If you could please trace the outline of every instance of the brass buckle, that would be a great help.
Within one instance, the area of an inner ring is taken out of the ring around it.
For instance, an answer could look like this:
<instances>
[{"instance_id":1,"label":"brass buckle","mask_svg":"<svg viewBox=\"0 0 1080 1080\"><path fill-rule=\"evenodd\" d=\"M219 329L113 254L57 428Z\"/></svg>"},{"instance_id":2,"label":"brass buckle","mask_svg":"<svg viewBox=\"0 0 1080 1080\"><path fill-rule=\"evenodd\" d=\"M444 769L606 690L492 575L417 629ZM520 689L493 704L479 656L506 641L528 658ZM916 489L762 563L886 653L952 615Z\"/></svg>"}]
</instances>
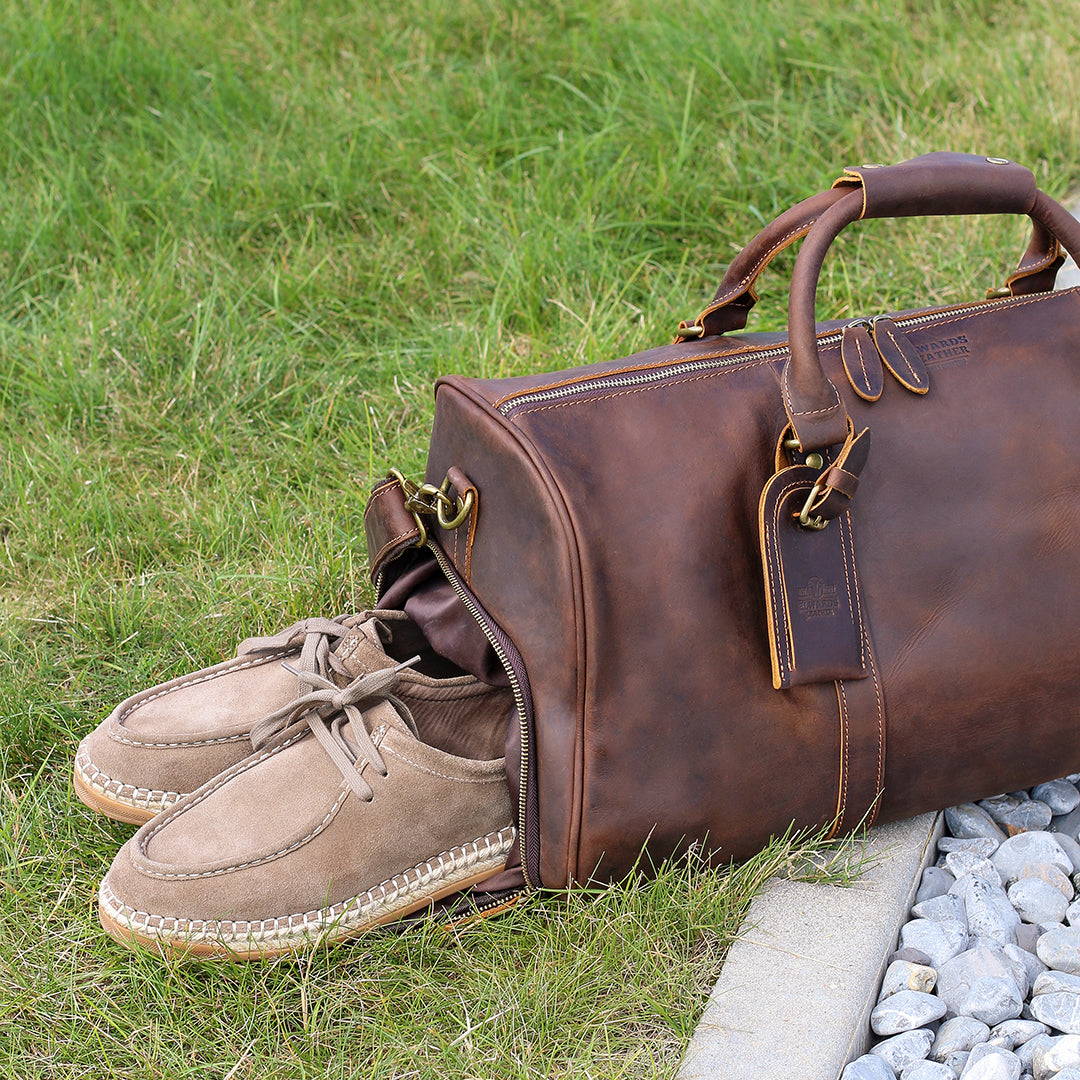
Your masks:
<instances>
[{"instance_id":1,"label":"brass buckle","mask_svg":"<svg viewBox=\"0 0 1080 1080\"><path fill-rule=\"evenodd\" d=\"M447 531L458 528L467 518L475 503L475 493L470 490L463 496L458 496L456 501L449 496L450 480L447 476L439 487L427 483L419 485L408 479L399 469L393 468L389 472L399 483L405 496L405 507L411 512L420 533L415 545L419 547L426 543L428 533L423 517L434 514L439 525Z\"/></svg>"}]
</instances>

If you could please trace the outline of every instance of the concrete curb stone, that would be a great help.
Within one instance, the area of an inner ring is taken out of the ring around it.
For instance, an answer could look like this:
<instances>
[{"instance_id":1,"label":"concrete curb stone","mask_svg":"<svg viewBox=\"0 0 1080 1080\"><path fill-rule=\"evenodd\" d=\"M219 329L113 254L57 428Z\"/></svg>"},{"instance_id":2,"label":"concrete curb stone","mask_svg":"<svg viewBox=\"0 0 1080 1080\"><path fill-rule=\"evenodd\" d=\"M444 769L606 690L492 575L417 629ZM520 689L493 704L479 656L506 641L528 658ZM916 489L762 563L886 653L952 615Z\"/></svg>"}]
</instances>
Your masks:
<instances>
[{"instance_id":1,"label":"concrete curb stone","mask_svg":"<svg viewBox=\"0 0 1080 1080\"><path fill-rule=\"evenodd\" d=\"M933 813L869 830L864 851L875 863L848 888L780 880L769 883L753 901L742 931L730 951L676 1077L680 1080L761 1080L836 1080L847 1062L867 1051L870 1041L869 1021L888 957L908 916L923 869L934 858L936 842L944 826L941 813Z\"/></svg>"}]
</instances>

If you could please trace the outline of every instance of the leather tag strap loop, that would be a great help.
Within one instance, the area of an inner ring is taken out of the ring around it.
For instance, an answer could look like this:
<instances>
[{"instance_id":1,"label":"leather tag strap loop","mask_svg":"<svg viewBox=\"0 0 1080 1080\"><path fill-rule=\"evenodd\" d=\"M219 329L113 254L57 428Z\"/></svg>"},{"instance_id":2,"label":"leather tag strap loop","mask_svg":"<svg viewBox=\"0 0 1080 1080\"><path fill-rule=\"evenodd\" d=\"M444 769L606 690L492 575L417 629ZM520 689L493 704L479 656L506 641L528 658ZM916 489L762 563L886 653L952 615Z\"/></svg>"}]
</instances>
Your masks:
<instances>
[{"instance_id":1,"label":"leather tag strap loop","mask_svg":"<svg viewBox=\"0 0 1080 1080\"><path fill-rule=\"evenodd\" d=\"M864 628L863 650L869 677L861 680L841 679L836 682L840 729L838 799L834 826L830 835L841 834L860 827L868 828L875 823L881 804L885 779L886 717L884 697L876 655L868 631Z\"/></svg>"},{"instance_id":2,"label":"leather tag strap loop","mask_svg":"<svg viewBox=\"0 0 1080 1080\"><path fill-rule=\"evenodd\" d=\"M850 429L848 437L835 462L822 473L813 487L814 497L806 503L802 516L819 520L815 528L821 528L830 521L849 510L859 485L859 477L868 460L871 442L870 429L864 429L857 436Z\"/></svg>"}]
</instances>

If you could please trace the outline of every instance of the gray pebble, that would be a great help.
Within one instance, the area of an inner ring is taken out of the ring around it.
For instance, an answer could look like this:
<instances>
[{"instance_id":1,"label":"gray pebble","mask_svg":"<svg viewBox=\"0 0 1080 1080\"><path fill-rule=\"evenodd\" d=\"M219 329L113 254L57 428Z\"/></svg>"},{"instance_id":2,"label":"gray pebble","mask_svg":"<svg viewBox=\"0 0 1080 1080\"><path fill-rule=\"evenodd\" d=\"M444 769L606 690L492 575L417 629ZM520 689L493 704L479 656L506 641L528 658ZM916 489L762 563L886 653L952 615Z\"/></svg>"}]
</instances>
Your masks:
<instances>
[{"instance_id":1,"label":"gray pebble","mask_svg":"<svg viewBox=\"0 0 1080 1080\"><path fill-rule=\"evenodd\" d=\"M890 964L896 961L901 961L911 963L920 966L932 966L930 957L921 951L911 947L899 948L887 958Z\"/></svg>"},{"instance_id":2,"label":"gray pebble","mask_svg":"<svg viewBox=\"0 0 1080 1080\"><path fill-rule=\"evenodd\" d=\"M1054 833L1067 835L1071 838L1076 839L1080 836L1080 806L1068 814L1055 817L1052 821L1049 830Z\"/></svg>"},{"instance_id":3,"label":"gray pebble","mask_svg":"<svg viewBox=\"0 0 1080 1080\"><path fill-rule=\"evenodd\" d=\"M1006 795L987 800L980 801L979 806L986 810L992 819L1010 834L1032 831L1043 831L1050 825L1053 815L1049 806L1041 801L1029 799L1022 800Z\"/></svg>"},{"instance_id":4,"label":"gray pebble","mask_svg":"<svg viewBox=\"0 0 1080 1080\"><path fill-rule=\"evenodd\" d=\"M1074 1067L1067 1067L1054 1074L1054 1080L1080 1080L1080 1068Z\"/></svg>"},{"instance_id":5,"label":"gray pebble","mask_svg":"<svg viewBox=\"0 0 1080 1080\"><path fill-rule=\"evenodd\" d=\"M906 1066L915 1061L925 1058L934 1040L934 1033L926 1029L920 1029L895 1035L880 1042L871 1048L870 1053L882 1057L892 1068L895 1073L900 1074Z\"/></svg>"},{"instance_id":6,"label":"gray pebble","mask_svg":"<svg viewBox=\"0 0 1080 1080\"><path fill-rule=\"evenodd\" d=\"M988 858L974 853L961 851L948 853L945 857L945 868L958 880L969 873L995 886L1004 884L997 870Z\"/></svg>"},{"instance_id":7,"label":"gray pebble","mask_svg":"<svg viewBox=\"0 0 1080 1080\"><path fill-rule=\"evenodd\" d=\"M1080 843L1073 836L1063 832L1057 832L1053 834L1059 844L1069 857L1072 863L1074 873L1080 870ZM1054 827L1052 821L1051 829Z\"/></svg>"},{"instance_id":8,"label":"gray pebble","mask_svg":"<svg viewBox=\"0 0 1080 1080\"><path fill-rule=\"evenodd\" d=\"M981 878L968 874L957 881L950 892L963 898L967 915L969 935L987 937L1001 945L1016 942L1015 928L1022 921L1010 902L1004 889L999 885L995 886Z\"/></svg>"},{"instance_id":9,"label":"gray pebble","mask_svg":"<svg viewBox=\"0 0 1080 1080\"><path fill-rule=\"evenodd\" d=\"M1080 928L1060 926L1049 930L1040 936L1036 946L1036 956L1050 968L1072 974L1080 974Z\"/></svg>"},{"instance_id":10,"label":"gray pebble","mask_svg":"<svg viewBox=\"0 0 1080 1080\"><path fill-rule=\"evenodd\" d=\"M950 1010L957 1015L973 1017L991 1026L1020 1016L1023 1005L1023 997L1008 962L1002 953L985 947L979 947L963 953L948 962L939 969L937 992Z\"/></svg>"},{"instance_id":11,"label":"gray pebble","mask_svg":"<svg viewBox=\"0 0 1080 1080\"><path fill-rule=\"evenodd\" d=\"M902 961L893 961L885 972L878 1000L880 1002L901 991L908 990L930 993L934 988L937 978L937 972L933 967Z\"/></svg>"},{"instance_id":12,"label":"gray pebble","mask_svg":"<svg viewBox=\"0 0 1080 1080\"><path fill-rule=\"evenodd\" d=\"M1011 1050L1005 1050L1001 1047L994 1047L984 1042L981 1046L973 1048L968 1058L968 1064L963 1067L960 1077L969 1080L1020 1080L1021 1070L1020 1059Z\"/></svg>"},{"instance_id":13,"label":"gray pebble","mask_svg":"<svg viewBox=\"0 0 1080 1080\"><path fill-rule=\"evenodd\" d=\"M954 877L941 867L931 866L924 870L915 899L916 904L940 895L947 893L955 881Z\"/></svg>"},{"instance_id":14,"label":"gray pebble","mask_svg":"<svg viewBox=\"0 0 1080 1080\"><path fill-rule=\"evenodd\" d=\"M1015 945L1010 944L1003 947L1003 954L1013 967L1014 972L1018 974L1023 970L1023 984L1021 988L1025 995L1040 974L1047 970L1045 965L1032 953Z\"/></svg>"},{"instance_id":15,"label":"gray pebble","mask_svg":"<svg viewBox=\"0 0 1080 1080\"><path fill-rule=\"evenodd\" d=\"M1060 923L1064 918L1069 905L1066 898L1059 889L1040 878L1032 877L1021 877L1009 887L1007 894L1009 900L1020 917L1024 922L1042 925L1050 925Z\"/></svg>"},{"instance_id":16,"label":"gray pebble","mask_svg":"<svg viewBox=\"0 0 1080 1080\"><path fill-rule=\"evenodd\" d=\"M1013 1050L1032 1039L1039 1034L1048 1034L1048 1028L1038 1021L1014 1019L999 1024L993 1028L987 1041L1002 1046L1006 1049Z\"/></svg>"},{"instance_id":17,"label":"gray pebble","mask_svg":"<svg viewBox=\"0 0 1080 1080\"><path fill-rule=\"evenodd\" d=\"M939 1028L929 1056L933 1061L944 1062L953 1053L970 1051L973 1046L986 1041L990 1034L990 1027L981 1021L965 1016L956 1016L945 1021Z\"/></svg>"},{"instance_id":18,"label":"gray pebble","mask_svg":"<svg viewBox=\"0 0 1080 1080\"><path fill-rule=\"evenodd\" d=\"M1080 924L1080 899L1077 899L1067 908L1065 918L1066 922L1071 926L1075 926Z\"/></svg>"},{"instance_id":19,"label":"gray pebble","mask_svg":"<svg viewBox=\"0 0 1080 1080\"><path fill-rule=\"evenodd\" d=\"M942 1018L946 1011L946 1003L937 995L913 990L901 990L878 1003L871 1013L871 1027L875 1034L886 1036L921 1028Z\"/></svg>"},{"instance_id":20,"label":"gray pebble","mask_svg":"<svg viewBox=\"0 0 1080 1080\"><path fill-rule=\"evenodd\" d=\"M1031 797L1047 804L1055 816L1064 815L1069 813L1080 805L1080 792L1075 785L1064 779L1059 779L1038 785L1031 790Z\"/></svg>"},{"instance_id":21,"label":"gray pebble","mask_svg":"<svg viewBox=\"0 0 1080 1080\"><path fill-rule=\"evenodd\" d=\"M1061 1070L1070 1067L1075 1068L1080 1067L1080 1037L1072 1033L1062 1036L1046 1039L1044 1043L1035 1050L1032 1059L1032 1072L1036 1080L1046 1080Z\"/></svg>"},{"instance_id":22,"label":"gray pebble","mask_svg":"<svg viewBox=\"0 0 1080 1080\"><path fill-rule=\"evenodd\" d=\"M1067 874L1071 872L1072 863L1053 835L1046 832L1029 832L1015 835L1004 841L990 858L1006 885L1018 879L1026 866L1041 863L1048 863L1056 866Z\"/></svg>"},{"instance_id":23,"label":"gray pebble","mask_svg":"<svg viewBox=\"0 0 1080 1080\"><path fill-rule=\"evenodd\" d=\"M1026 1000L1034 978L1029 974L1028 965L1020 958L1024 955L1014 944L1003 947L998 947L1003 960L1007 964L1020 992L1022 1000ZM1041 969L1042 965L1038 962L1037 958L1033 958Z\"/></svg>"},{"instance_id":24,"label":"gray pebble","mask_svg":"<svg viewBox=\"0 0 1080 1080\"><path fill-rule=\"evenodd\" d=\"M943 835L938 842L938 851L946 854L958 851L970 851L988 858L996 850L1000 843L997 839L989 837L958 838L953 836Z\"/></svg>"},{"instance_id":25,"label":"gray pebble","mask_svg":"<svg viewBox=\"0 0 1080 1080\"><path fill-rule=\"evenodd\" d=\"M935 897L915 905L911 913L914 918L923 918L939 922L957 922L966 927L967 923L966 911L962 897L947 893L941 896Z\"/></svg>"},{"instance_id":26,"label":"gray pebble","mask_svg":"<svg viewBox=\"0 0 1080 1080\"><path fill-rule=\"evenodd\" d=\"M957 923L941 923L923 919L915 919L905 924L900 931L900 946L914 948L927 957L931 967L940 972L942 965L965 950L968 936L963 927Z\"/></svg>"},{"instance_id":27,"label":"gray pebble","mask_svg":"<svg viewBox=\"0 0 1080 1080\"><path fill-rule=\"evenodd\" d=\"M947 828L954 837L963 838L987 837L1002 842L1007 836L982 807L968 803L948 808L944 811Z\"/></svg>"},{"instance_id":28,"label":"gray pebble","mask_svg":"<svg viewBox=\"0 0 1080 1080\"><path fill-rule=\"evenodd\" d=\"M958 1051L951 1054L946 1058L944 1063L953 1069L954 1073L959 1076L967 1062L969 1055L969 1051Z\"/></svg>"},{"instance_id":29,"label":"gray pebble","mask_svg":"<svg viewBox=\"0 0 1080 1080\"><path fill-rule=\"evenodd\" d=\"M1070 877L1057 866L1047 863L1030 863L1021 870L1018 880L1033 878L1044 881L1059 890L1066 901L1071 901L1075 895L1075 889Z\"/></svg>"},{"instance_id":30,"label":"gray pebble","mask_svg":"<svg viewBox=\"0 0 1080 1080\"><path fill-rule=\"evenodd\" d=\"M973 1048L964 1069L960 1075L962 1080L1018 1080L1022 1070L1019 1058L1009 1050L987 1044L982 1044Z\"/></svg>"},{"instance_id":31,"label":"gray pebble","mask_svg":"<svg viewBox=\"0 0 1080 1080\"><path fill-rule=\"evenodd\" d=\"M1023 1068L1029 1072L1033 1072L1033 1060L1035 1056L1051 1046L1055 1039L1048 1034L1040 1034L1015 1048L1015 1052L1020 1060Z\"/></svg>"},{"instance_id":32,"label":"gray pebble","mask_svg":"<svg viewBox=\"0 0 1080 1080\"><path fill-rule=\"evenodd\" d=\"M840 1080L897 1080L892 1068L880 1055L867 1054L847 1064L840 1076Z\"/></svg>"},{"instance_id":33,"label":"gray pebble","mask_svg":"<svg viewBox=\"0 0 1080 1080\"><path fill-rule=\"evenodd\" d=\"M1032 1014L1036 1019L1059 1031L1072 1035L1080 1035L1080 994L1063 992L1048 992L1032 998L1029 1007Z\"/></svg>"},{"instance_id":34,"label":"gray pebble","mask_svg":"<svg viewBox=\"0 0 1080 1080\"><path fill-rule=\"evenodd\" d=\"M1037 977L1032 988L1032 997L1054 992L1080 994L1080 976L1053 970L1046 970Z\"/></svg>"},{"instance_id":35,"label":"gray pebble","mask_svg":"<svg viewBox=\"0 0 1080 1080\"><path fill-rule=\"evenodd\" d=\"M1022 924L1016 928L1017 943L1018 947L1030 954L1034 954L1037 941L1042 932L1042 928L1031 924Z\"/></svg>"},{"instance_id":36,"label":"gray pebble","mask_svg":"<svg viewBox=\"0 0 1080 1080\"><path fill-rule=\"evenodd\" d=\"M906 1066L901 1075L900 1080L956 1080L957 1073L951 1068L944 1064L923 1059Z\"/></svg>"}]
</instances>

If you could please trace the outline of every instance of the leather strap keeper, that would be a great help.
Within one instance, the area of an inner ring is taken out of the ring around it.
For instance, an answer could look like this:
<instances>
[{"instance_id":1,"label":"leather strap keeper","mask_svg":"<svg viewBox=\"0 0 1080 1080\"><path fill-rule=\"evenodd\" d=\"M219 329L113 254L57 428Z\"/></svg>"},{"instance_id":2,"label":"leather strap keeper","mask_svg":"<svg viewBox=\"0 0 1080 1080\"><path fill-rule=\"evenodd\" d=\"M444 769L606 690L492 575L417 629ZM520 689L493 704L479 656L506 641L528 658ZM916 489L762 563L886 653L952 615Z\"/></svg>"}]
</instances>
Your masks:
<instances>
[{"instance_id":1,"label":"leather strap keeper","mask_svg":"<svg viewBox=\"0 0 1080 1080\"><path fill-rule=\"evenodd\" d=\"M397 477L389 476L374 487L364 513L364 526L370 563L369 570L370 580L375 583L387 564L395 559L407 548L416 544L420 537L420 529L413 514L406 508L404 492Z\"/></svg>"}]
</instances>

